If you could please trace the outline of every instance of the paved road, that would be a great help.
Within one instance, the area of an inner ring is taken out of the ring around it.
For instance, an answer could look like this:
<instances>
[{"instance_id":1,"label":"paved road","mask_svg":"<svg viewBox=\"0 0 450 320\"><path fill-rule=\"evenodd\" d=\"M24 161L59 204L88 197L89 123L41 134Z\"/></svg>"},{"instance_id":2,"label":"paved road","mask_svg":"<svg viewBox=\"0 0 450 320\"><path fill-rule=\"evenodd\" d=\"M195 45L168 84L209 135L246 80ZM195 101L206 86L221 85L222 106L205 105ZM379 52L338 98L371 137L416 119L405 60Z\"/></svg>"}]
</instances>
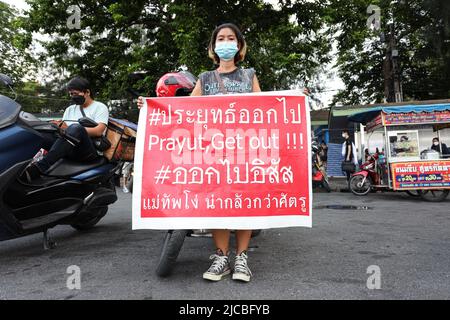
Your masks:
<instances>
[{"instance_id":1,"label":"paved road","mask_svg":"<svg viewBox=\"0 0 450 320\"><path fill-rule=\"evenodd\" d=\"M55 250L42 251L41 234L0 243L0 299L7 299L450 299L450 200L437 204L409 198L406 194L386 193L371 194L362 198L346 193L315 193L314 198L313 229L295 228L265 230L252 243L249 263L254 274L253 282L246 284L233 282L230 278L218 283L210 283L202 280L201 276L209 264L208 257L213 247L210 238L188 238L180 255L174 276L161 280L153 273L164 232L144 230L131 231L131 196L119 191L119 201L111 207L109 213L93 231L80 233L65 226L56 227L52 233L59 246ZM71 264L81 268L81 290L69 290L66 285L68 276L67 269ZM377 265L381 272L381 289L369 290L367 286L367 267ZM369 207L356 210L327 209L327 205L352 205L356 207Z\"/></svg>"}]
</instances>

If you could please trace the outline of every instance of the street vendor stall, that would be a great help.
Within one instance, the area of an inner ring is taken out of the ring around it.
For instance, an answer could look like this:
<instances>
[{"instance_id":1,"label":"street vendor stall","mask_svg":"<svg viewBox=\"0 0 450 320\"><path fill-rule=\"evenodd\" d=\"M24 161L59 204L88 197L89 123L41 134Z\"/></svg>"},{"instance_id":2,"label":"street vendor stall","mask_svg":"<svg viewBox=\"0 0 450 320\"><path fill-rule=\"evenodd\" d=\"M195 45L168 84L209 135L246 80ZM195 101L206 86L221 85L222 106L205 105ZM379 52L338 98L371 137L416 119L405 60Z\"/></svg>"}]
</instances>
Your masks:
<instances>
[{"instance_id":1,"label":"street vendor stall","mask_svg":"<svg viewBox=\"0 0 450 320\"><path fill-rule=\"evenodd\" d=\"M349 121L363 124L370 143L371 137L378 136L379 145L377 147L378 153L373 157L375 164L371 175L355 173L350 182L350 188L355 190L355 194L367 194L367 189L388 189L396 191L406 191L412 195L418 195L429 201L443 201L450 192L450 152L447 147L450 143L450 104L436 104L434 105L410 105L390 107L377 107L349 116ZM378 177L374 179L370 177Z\"/></svg>"}]
</instances>

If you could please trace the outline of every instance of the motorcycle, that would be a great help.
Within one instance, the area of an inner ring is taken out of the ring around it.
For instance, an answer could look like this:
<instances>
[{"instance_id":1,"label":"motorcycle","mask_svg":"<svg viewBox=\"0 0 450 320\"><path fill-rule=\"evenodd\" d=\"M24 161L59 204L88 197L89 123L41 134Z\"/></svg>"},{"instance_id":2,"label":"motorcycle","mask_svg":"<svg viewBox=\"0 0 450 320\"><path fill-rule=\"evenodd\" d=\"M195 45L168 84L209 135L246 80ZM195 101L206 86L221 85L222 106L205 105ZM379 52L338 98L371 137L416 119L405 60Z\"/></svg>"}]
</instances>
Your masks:
<instances>
[{"instance_id":1,"label":"motorcycle","mask_svg":"<svg viewBox=\"0 0 450 320\"><path fill-rule=\"evenodd\" d=\"M381 169L379 163L381 159L378 153L368 156L366 163L361 164L361 170L352 174L352 175L349 181L349 187L352 193L359 196L363 196L372 191L389 191L391 190L387 185L382 183L381 174ZM405 191L411 198L421 198L427 201L434 202L439 202L445 200L449 193L449 190L407 190Z\"/></svg>"},{"instance_id":2,"label":"motorcycle","mask_svg":"<svg viewBox=\"0 0 450 320\"><path fill-rule=\"evenodd\" d=\"M117 200L114 179L122 164L108 161L105 157L101 157L91 162L76 162L63 158L53 165L46 174L30 183L23 182L19 178L21 174L41 148L44 134L66 135L57 125L40 120L32 114L21 111L21 107L16 101L0 94L0 241L12 239L43 232L43 241L44 249L53 249L56 244L51 238L48 231L58 225L69 225L75 229L81 231L93 228L106 214L108 210L108 206ZM12 80L7 76L0 73L0 84L4 84L14 92ZM86 127L92 127L98 124L88 118L82 118L77 122ZM67 135L65 138L74 143L74 138Z\"/></svg>"},{"instance_id":3,"label":"motorcycle","mask_svg":"<svg viewBox=\"0 0 450 320\"><path fill-rule=\"evenodd\" d=\"M381 175L380 175L378 162L379 156L377 153L368 157L366 162L361 165L360 171L353 173L349 181L349 187L352 193L356 195L361 196L367 195L370 191L375 190L381 183Z\"/></svg>"},{"instance_id":4,"label":"motorcycle","mask_svg":"<svg viewBox=\"0 0 450 320\"><path fill-rule=\"evenodd\" d=\"M318 142L313 141L312 146L312 177L313 187L323 187L327 192L331 192L331 188L328 181L328 177L325 170L322 165L319 154L320 148L317 143Z\"/></svg>"}]
</instances>

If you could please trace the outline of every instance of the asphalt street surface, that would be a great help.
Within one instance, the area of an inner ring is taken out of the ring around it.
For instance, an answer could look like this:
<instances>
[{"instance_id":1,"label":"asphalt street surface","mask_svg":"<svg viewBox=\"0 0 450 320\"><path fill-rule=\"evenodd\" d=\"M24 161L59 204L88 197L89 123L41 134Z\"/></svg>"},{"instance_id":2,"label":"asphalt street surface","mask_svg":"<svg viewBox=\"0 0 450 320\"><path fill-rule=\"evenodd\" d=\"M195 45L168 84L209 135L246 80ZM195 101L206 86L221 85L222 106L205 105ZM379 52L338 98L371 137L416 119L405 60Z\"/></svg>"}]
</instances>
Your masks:
<instances>
[{"instance_id":1,"label":"asphalt street surface","mask_svg":"<svg viewBox=\"0 0 450 320\"><path fill-rule=\"evenodd\" d=\"M219 283L211 283L202 279L202 274L209 266L209 256L214 249L211 238L187 238L181 251L173 276L162 279L157 277L154 272L164 235L163 231L145 230L131 231L131 196L118 189L119 201L112 205L106 217L92 231L78 232L68 226L58 226L50 232L57 243L56 249L43 251L41 234L0 242L0 299L252 299L450 299L450 198L442 203L427 203L400 193L374 193L361 197L339 192L314 194L313 228L293 228L265 230L252 240L248 263L255 276L249 284L235 282L229 277ZM81 288L72 290L67 287L68 267L78 266L81 273ZM367 281L378 267L380 289L368 289Z\"/></svg>"}]
</instances>

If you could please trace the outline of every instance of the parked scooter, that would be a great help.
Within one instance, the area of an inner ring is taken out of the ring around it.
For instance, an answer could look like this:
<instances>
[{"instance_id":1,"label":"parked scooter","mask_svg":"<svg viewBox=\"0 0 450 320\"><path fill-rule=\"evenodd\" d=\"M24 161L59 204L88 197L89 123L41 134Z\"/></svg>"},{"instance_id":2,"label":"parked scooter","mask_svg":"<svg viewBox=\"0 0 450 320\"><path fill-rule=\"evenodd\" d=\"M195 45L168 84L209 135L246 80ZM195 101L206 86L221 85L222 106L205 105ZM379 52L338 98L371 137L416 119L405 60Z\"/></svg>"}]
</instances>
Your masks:
<instances>
[{"instance_id":1,"label":"parked scooter","mask_svg":"<svg viewBox=\"0 0 450 320\"><path fill-rule=\"evenodd\" d=\"M44 248L49 249L55 247L55 243L49 237L48 230L58 225L69 225L78 230L86 230L95 226L106 214L108 210L108 206L117 200L114 182L114 173L120 170L121 163L112 163L102 156L91 162L76 162L65 159L60 160L50 168L48 173L30 183L23 182L19 178L21 174L41 148L44 134L66 135L56 125L42 121L31 114L21 111L21 106L15 101L0 94L0 241L21 237L32 234L43 232L44 236ZM98 124L88 118L81 118L78 123L86 127L92 127ZM12 81L8 76L0 74L0 83L5 85L12 89ZM70 140L70 136L65 137Z\"/></svg>"},{"instance_id":2,"label":"parked scooter","mask_svg":"<svg viewBox=\"0 0 450 320\"><path fill-rule=\"evenodd\" d=\"M352 193L359 196L363 196L372 191L389 191L391 190L387 185L382 183L381 178L381 169L379 163L381 159L379 153L374 154L369 156L366 162L361 165L361 170L352 174L349 183L349 187ZM439 202L445 200L449 193L448 190L407 190L405 191L411 198L421 198L424 200L432 202Z\"/></svg>"},{"instance_id":3,"label":"parked scooter","mask_svg":"<svg viewBox=\"0 0 450 320\"><path fill-rule=\"evenodd\" d=\"M378 162L379 156L378 154L374 154L369 156L366 162L361 165L360 171L353 173L349 181L349 187L352 193L359 196L363 196L368 194L371 190L377 190L377 188L381 188L381 175L380 175Z\"/></svg>"},{"instance_id":4,"label":"parked scooter","mask_svg":"<svg viewBox=\"0 0 450 320\"><path fill-rule=\"evenodd\" d=\"M320 147L319 147L317 142L313 140L312 145L312 177L313 187L323 187L327 192L331 192L331 188L328 181L328 177L320 159L319 153L320 151Z\"/></svg>"}]
</instances>

